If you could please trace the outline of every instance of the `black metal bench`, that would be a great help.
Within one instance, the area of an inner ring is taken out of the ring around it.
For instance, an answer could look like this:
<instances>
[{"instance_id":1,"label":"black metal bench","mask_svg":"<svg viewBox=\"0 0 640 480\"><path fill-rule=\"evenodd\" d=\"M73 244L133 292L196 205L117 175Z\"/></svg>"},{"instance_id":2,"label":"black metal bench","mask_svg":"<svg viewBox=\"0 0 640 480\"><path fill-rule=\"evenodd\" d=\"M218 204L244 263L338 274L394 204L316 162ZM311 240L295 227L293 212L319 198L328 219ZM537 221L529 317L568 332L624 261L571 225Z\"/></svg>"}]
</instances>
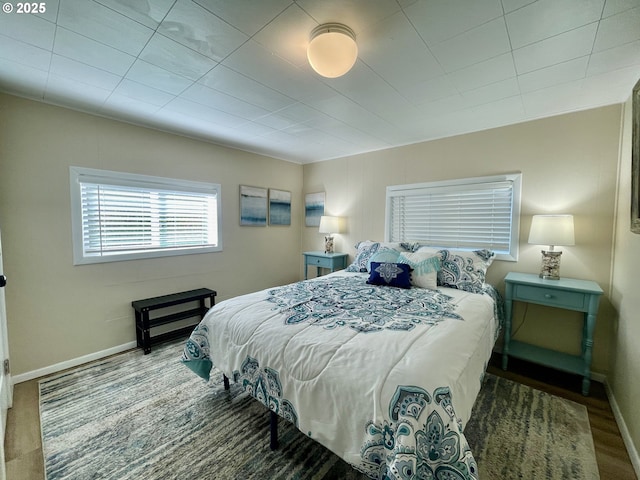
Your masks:
<instances>
[{"instance_id":1,"label":"black metal bench","mask_svg":"<svg viewBox=\"0 0 640 480\"><path fill-rule=\"evenodd\" d=\"M209 308L215 305L216 291L206 288L198 289L167 295L133 301L132 306L135 310L136 333L137 345L143 349L145 354L149 354L152 345L190 334L197 323L173 329L157 335L151 336L151 328L173 323L182 320L198 317L202 318ZM183 310L162 315L154 318L150 318L151 311L172 307L177 305L185 305ZM186 305L198 301L198 307ZM205 305L208 298L209 306Z\"/></svg>"}]
</instances>

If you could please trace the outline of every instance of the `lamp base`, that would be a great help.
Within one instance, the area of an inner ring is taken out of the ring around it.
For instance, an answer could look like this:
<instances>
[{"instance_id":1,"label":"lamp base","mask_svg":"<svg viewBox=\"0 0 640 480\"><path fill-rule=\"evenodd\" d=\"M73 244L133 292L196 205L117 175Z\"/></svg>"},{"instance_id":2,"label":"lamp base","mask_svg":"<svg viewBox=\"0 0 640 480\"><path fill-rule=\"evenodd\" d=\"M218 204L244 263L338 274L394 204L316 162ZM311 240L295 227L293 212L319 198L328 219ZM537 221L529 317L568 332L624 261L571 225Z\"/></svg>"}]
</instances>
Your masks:
<instances>
[{"instance_id":1,"label":"lamp base","mask_svg":"<svg viewBox=\"0 0 640 480\"><path fill-rule=\"evenodd\" d=\"M330 236L325 236L325 253L334 253L334 237Z\"/></svg>"},{"instance_id":2,"label":"lamp base","mask_svg":"<svg viewBox=\"0 0 640 480\"><path fill-rule=\"evenodd\" d=\"M560 264L561 251L546 251L542 250L542 263L541 270L539 276L541 278L551 280L559 280L560 278L559 274Z\"/></svg>"}]
</instances>

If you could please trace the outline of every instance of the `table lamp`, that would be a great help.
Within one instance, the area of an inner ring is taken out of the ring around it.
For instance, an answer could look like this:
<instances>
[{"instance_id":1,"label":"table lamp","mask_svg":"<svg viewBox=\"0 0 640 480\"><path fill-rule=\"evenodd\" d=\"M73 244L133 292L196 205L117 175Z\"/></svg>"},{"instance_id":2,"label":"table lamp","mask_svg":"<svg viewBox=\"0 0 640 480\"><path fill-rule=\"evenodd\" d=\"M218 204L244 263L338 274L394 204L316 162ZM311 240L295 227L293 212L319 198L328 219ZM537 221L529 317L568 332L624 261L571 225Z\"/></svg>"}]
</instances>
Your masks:
<instances>
[{"instance_id":1,"label":"table lamp","mask_svg":"<svg viewBox=\"0 0 640 480\"><path fill-rule=\"evenodd\" d=\"M573 215L533 215L528 242L529 244L544 245L549 245L549 250L542 250L542 264L539 276L544 279L559 280L560 258L562 252L554 249L555 246L566 246L575 245L574 228Z\"/></svg>"},{"instance_id":2,"label":"table lamp","mask_svg":"<svg viewBox=\"0 0 640 480\"><path fill-rule=\"evenodd\" d=\"M319 227L319 233L329 234L325 236L325 253L334 253L334 239L332 234L337 233L342 233L340 217L328 216L321 216Z\"/></svg>"}]
</instances>

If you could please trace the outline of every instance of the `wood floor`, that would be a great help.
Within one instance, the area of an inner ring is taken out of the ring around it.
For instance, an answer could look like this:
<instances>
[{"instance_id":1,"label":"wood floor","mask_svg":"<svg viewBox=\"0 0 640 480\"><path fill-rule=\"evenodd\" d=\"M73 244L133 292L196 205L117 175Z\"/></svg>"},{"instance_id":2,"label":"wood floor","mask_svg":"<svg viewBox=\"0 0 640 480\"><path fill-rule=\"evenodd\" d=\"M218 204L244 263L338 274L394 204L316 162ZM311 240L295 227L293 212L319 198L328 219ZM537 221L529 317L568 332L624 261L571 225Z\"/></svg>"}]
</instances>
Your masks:
<instances>
[{"instance_id":1,"label":"wood floor","mask_svg":"<svg viewBox=\"0 0 640 480\"><path fill-rule=\"evenodd\" d=\"M498 358L494 358L488 368L489 372L574 401L583 404L587 407L593 436L601 480L633 480L637 479L606 396L605 389L601 384L593 382L589 398L580 395L581 381L579 377L558 372L515 360L510 360L509 371L504 373L499 367ZM5 450L7 465L7 480L44 480L44 475L38 401L38 382L34 380L16 385L14 389L14 404L8 416ZM510 480L508 479L481 479L485 480Z\"/></svg>"},{"instance_id":2,"label":"wood floor","mask_svg":"<svg viewBox=\"0 0 640 480\"><path fill-rule=\"evenodd\" d=\"M601 480L637 480L636 476L606 395L604 386L597 382L592 382L589 397L581 395L582 377L568 374L515 359L509 359L509 371L505 372L499 366L501 362L501 356L494 355L488 368L488 372L504 377L586 406L589 414L590 423Z\"/></svg>"}]
</instances>

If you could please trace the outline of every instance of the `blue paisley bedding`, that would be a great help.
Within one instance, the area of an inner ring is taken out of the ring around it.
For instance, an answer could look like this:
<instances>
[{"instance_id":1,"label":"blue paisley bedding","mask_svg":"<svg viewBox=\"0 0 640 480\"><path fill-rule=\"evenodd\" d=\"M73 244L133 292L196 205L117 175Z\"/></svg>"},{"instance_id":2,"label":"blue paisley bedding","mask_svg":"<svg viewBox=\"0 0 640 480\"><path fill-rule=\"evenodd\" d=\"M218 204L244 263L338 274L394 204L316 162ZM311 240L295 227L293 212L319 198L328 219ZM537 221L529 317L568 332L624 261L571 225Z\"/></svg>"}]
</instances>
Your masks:
<instances>
[{"instance_id":1,"label":"blue paisley bedding","mask_svg":"<svg viewBox=\"0 0 640 480\"><path fill-rule=\"evenodd\" d=\"M324 445L370 478L389 479L478 479L477 466L463 433L499 329L497 294L490 288L482 294L447 288L432 290L417 288L406 289L369 285L365 274L341 272L321 278L270 289L221 302L210 310L185 345L183 363L207 380L213 364L268 408L294 423L302 432Z\"/></svg>"},{"instance_id":2,"label":"blue paisley bedding","mask_svg":"<svg viewBox=\"0 0 640 480\"><path fill-rule=\"evenodd\" d=\"M397 288L382 288L368 284L363 277L339 277L297 283L269 290L267 300L275 305L277 309L285 315L285 324L295 324L305 322L327 328L346 326L362 332L375 332L382 329L403 330L410 330L420 323L434 324L446 318L461 320L460 316L455 313L455 305L449 302L450 297L436 290L414 289L409 291Z\"/></svg>"}]
</instances>

